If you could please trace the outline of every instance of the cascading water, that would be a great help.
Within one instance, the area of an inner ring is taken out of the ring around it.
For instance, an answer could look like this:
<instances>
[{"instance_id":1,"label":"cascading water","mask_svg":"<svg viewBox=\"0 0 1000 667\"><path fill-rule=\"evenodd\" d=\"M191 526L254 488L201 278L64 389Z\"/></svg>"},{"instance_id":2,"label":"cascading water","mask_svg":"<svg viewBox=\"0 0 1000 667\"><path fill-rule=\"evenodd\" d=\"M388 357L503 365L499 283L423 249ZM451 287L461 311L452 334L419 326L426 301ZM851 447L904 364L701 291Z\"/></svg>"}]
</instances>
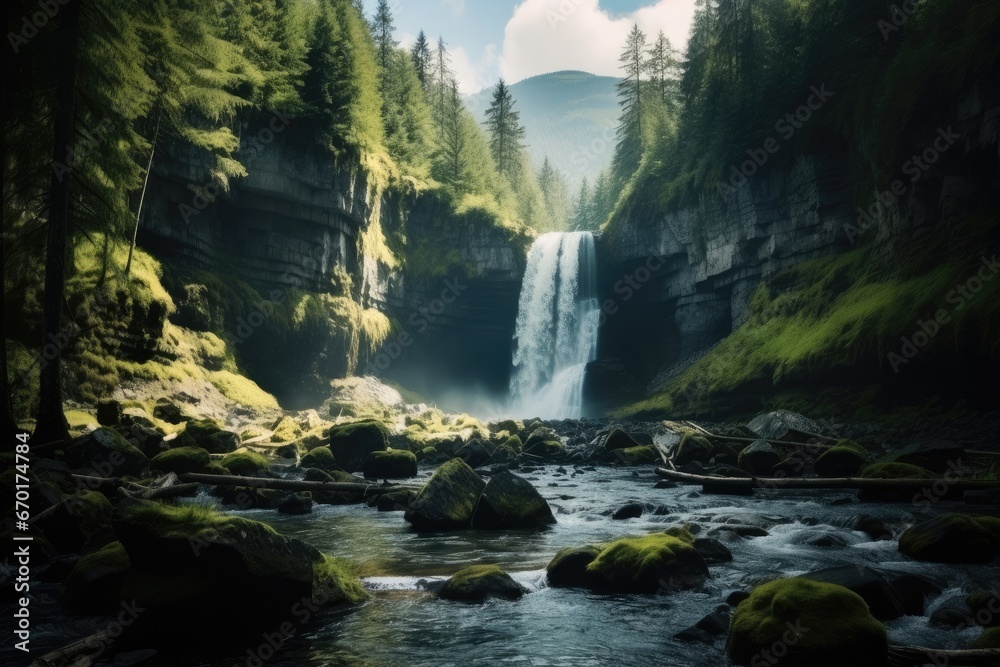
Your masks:
<instances>
[{"instance_id":1,"label":"cascading water","mask_svg":"<svg viewBox=\"0 0 1000 667\"><path fill-rule=\"evenodd\" d=\"M543 233L531 246L519 300L511 389L512 411L517 414L552 419L581 418L585 365L596 358L599 311L596 287L596 265L593 235L589 232Z\"/></svg>"}]
</instances>

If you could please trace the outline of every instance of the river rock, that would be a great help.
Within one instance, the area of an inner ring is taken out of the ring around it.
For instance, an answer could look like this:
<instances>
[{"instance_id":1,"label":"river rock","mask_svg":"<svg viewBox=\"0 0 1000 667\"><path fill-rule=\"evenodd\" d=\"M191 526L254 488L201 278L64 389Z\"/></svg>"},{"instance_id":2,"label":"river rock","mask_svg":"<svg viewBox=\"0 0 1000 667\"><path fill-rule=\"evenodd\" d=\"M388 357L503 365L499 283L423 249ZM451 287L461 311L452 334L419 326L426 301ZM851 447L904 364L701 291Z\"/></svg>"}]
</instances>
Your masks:
<instances>
[{"instance_id":1,"label":"river rock","mask_svg":"<svg viewBox=\"0 0 1000 667\"><path fill-rule=\"evenodd\" d=\"M308 469L313 468L326 471L342 470L341 469L329 447L324 445L312 449L302 456L299 462L299 466L304 469Z\"/></svg>"},{"instance_id":2,"label":"river rock","mask_svg":"<svg viewBox=\"0 0 1000 667\"><path fill-rule=\"evenodd\" d=\"M846 564L822 569L800 576L803 578L842 586L861 596L867 604L873 617L882 621L892 620L905 615L914 615L918 616L923 614L923 595L916 601L911 596L901 595L890 579L881 573L867 567Z\"/></svg>"},{"instance_id":3,"label":"river rock","mask_svg":"<svg viewBox=\"0 0 1000 667\"><path fill-rule=\"evenodd\" d=\"M988 562L1000 555L1000 518L987 516L975 516L953 513L940 516L917 524L907 529L900 537L898 547L900 552L916 560L947 563L977 563Z\"/></svg>"},{"instance_id":4,"label":"river rock","mask_svg":"<svg viewBox=\"0 0 1000 667\"><path fill-rule=\"evenodd\" d=\"M389 446L389 433L385 426L380 422L373 420L365 420L332 427L330 431L329 441L331 450L337 463L345 470L349 472L359 471L370 454L377 451L386 451Z\"/></svg>"},{"instance_id":5,"label":"river rock","mask_svg":"<svg viewBox=\"0 0 1000 667\"><path fill-rule=\"evenodd\" d=\"M138 477L143 475L149 467L149 460L146 455L112 428L101 427L74 441L65 451L66 462L73 469L90 468L102 477L133 476Z\"/></svg>"},{"instance_id":6,"label":"river rock","mask_svg":"<svg viewBox=\"0 0 1000 667\"><path fill-rule=\"evenodd\" d=\"M631 448L641 446L641 444L635 440L626 432L615 427L605 438L603 442L603 447L605 451L610 452L614 450Z\"/></svg>"},{"instance_id":7,"label":"river rock","mask_svg":"<svg viewBox=\"0 0 1000 667\"><path fill-rule=\"evenodd\" d=\"M263 455L244 448L227 454L221 459L220 464L233 475L252 477L258 477L265 476L269 469L270 464L268 459Z\"/></svg>"},{"instance_id":8,"label":"river rock","mask_svg":"<svg viewBox=\"0 0 1000 667\"><path fill-rule=\"evenodd\" d=\"M939 627L954 629L967 626L969 619L975 616L966 601L965 594L958 594L940 602L934 612L930 614L929 623Z\"/></svg>"},{"instance_id":9,"label":"river rock","mask_svg":"<svg viewBox=\"0 0 1000 667\"><path fill-rule=\"evenodd\" d=\"M696 538L693 544L695 549L709 565L732 561L733 557L732 553L723 543L715 538Z\"/></svg>"},{"instance_id":10,"label":"river rock","mask_svg":"<svg viewBox=\"0 0 1000 667\"><path fill-rule=\"evenodd\" d=\"M814 466L817 474L822 477L852 477L857 475L867 462L868 453L866 449L857 443L843 438L834 446L827 450L816 459Z\"/></svg>"},{"instance_id":11,"label":"river rock","mask_svg":"<svg viewBox=\"0 0 1000 667\"><path fill-rule=\"evenodd\" d=\"M472 521L473 527L480 529L540 528L557 523L548 504L530 482L508 471L502 471L491 477L482 492L475 510Z\"/></svg>"},{"instance_id":12,"label":"river rock","mask_svg":"<svg viewBox=\"0 0 1000 667\"><path fill-rule=\"evenodd\" d=\"M398 490L379 495L373 503L378 512L406 511L417 495L413 492L408 490Z\"/></svg>"},{"instance_id":13,"label":"river rock","mask_svg":"<svg viewBox=\"0 0 1000 667\"><path fill-rule=\"evenodd\" d=\"M438 468L417 495L404 517L417 531L440 531L466 528L470 526L480 497L486 485L480 476L461 459L454 458Z\"/></svg>"},{"instance_id":14,"label":"river rock","mask_svg":"<svg viewBox=\"0 0 1000 667\"><path fill-rule=\"evenodd\" d=\"M738 458L739 467L757 477L763 477L769 475L772 468L781 460L779 455L767 441L762 439L753 443L741 451Z\"/></svg>"},{"instance_id":15,"label":"river rock","mask_svg":"<svg viewBox=\"0 0 1000 667\"><path fill-rule=\"evenodd\" d=\"M554 587L566 587L589 588L592 577L587 568L594 561L601 551L601 547L594 545L565 548L559 551L547 566L547 577L550 585Z\"/></svg>"},{"instance_id":16,"label":"river rock","mask_svg":"<svg viewBox=\"0 0 1000 667\"><path fill-rule=\"evenodd\" d=\"M804 442L814 434L820 434L821 428L817 423L800 414L784 410L780 410L757 416L747 424L747 428L761 438L767 440L780 440L788 442Z\"/></svg>"},{"instance_id":17,"label":"river rock","mask_svg":"<svg viewBox=\"0 0 1000 667\"><path fill-rule=\"evenodd\" d=\"M798 578L772 581L755 588L747 599L739 603L732 615L726 647L728 656L734 665L757 665L764 655L776 655L779 648L783 653L780 664L816 667L842 667L846 665L886 665L888 653L888 642L886 628L872 616L864 600L855 593L841 586Z\"/></svg>"},{"instance_id":18,"label":"river rock","mask_svg":"<svg viewBox=\"0 0 1000 667\"><path fill-rule=\"evenodd\" d=\"M497 566L493 565L474 565L461 570L448 579L440 589L439 596L443 599L470 602L483 602L492 598L511 600L518 600L525 594L525 589Z\"/></svg>"},{"instance_id":19,"label":"river rock","mask_svg":"<svg viewBox=\"0 0 1000 667\"><path fill-rule=\"evenodd\" d=\"M687 643L701 643L710 644L714 642L715 638L726 634L728 630L730 617L728 612L724 610L714 612L705 616L692 626L675 634L674 639Z\"/></svg>"},{"instance_id":20,"label":"river rock","mask_svg":"<svg viewBox=\"0 0 1000 667\"><path fill-rule=\"evenodd\" d=\"M912 443L888 456L884 460L888 462L896 462L914 465L938 474L943 474L961 467L966 459L966 450L953 442L944 442L922 442Z\"/></svg>"},{"instance_id":21,"label":"river rock","mask_svg":"<svg viewBox=\"0 0 1000 667\"><path fill-rule=\"evenodd\" d=\"M215 454L226 454L234 451L239 447L240 439L238 434L223 430L219 422L212 419L196 419L188 422L178 441L179 446L192 445L201 447Z\"/></svg>"},{"instance_id":22,"label":"river rock","mask_svg":"<svg viewBox=\"0 0 1000 667\"><path fill-rule=\"evenodd\" d=\"M1000 628L995 627L991 627L984 630L972 643L971 648L975 650L996 649L1000 649Z\"/></svg>"},{"instance_id":23,"label":"river rock","mask_svg":"<svg viewBox=\"0 0 1000 667\"><path fill-rule=\"evenodd\" d=\"M456 456L462 459L472 468L477 468L491 462L493 458L491 449L478 438L473 438L461 447L455 453Z\"/></svg>"},{"instance_id":24,"label":"river rock","mask_svg":"<svg viewBox=\"0 0 1000 667\"><path fill-rule=\"evenodd\" d=\"M137 643L158 648L168 643L175 648L178 639L244 647L251 640L259 642L262 631L272 631L290 619L289 610L306 600L316 607L362 602L367 596L359 580L330 558L297 539L284 537L263 523L220 514L200 506L168 506L147 501L125 500L117 508L114 527L131 562L130 575L122 589L122 598L143 609L136 619Z\"/></svg>"},{"instance_id":25,"label":"river rock","mask_svg":"<svg viewBox=\"0 0 1000 667\"><path fill-rule=\"evenodd\" d=\"M313 510L313 501L312 494L308 491L289 493L283 500L279 502L276 509L279 513L291 515L301 515L310 514Z\"/></svg>"},{"instance_id":26,"label":"river rock","mask_svg":"<svg viewBox=\"0 0 1000 667\"><path fill-rule=\"evenodd\" d=\"M695 462L706 464L711 460L715 447L708 439L702 436L688 433L683 436L674 456L674 461L676 465L680 466Z\"/></svg>"},{"instance_id":27,"label":"river rock","mask_svg":"<svg viewBox=\"0 0 1000 667\"><path fill-rule=\"evenodd\" d=\"M75 564L65 581L59 596L60 603L76 613L87 613L96 614L109 612L119 605L121 586L130 567L128 555L120 542L115 541L96 551L86 555Z\"/></svg>"},{"instance_id":28,"label":"river rock","mask_svg":"<svg viewBox=\"0 0 1000 667\"><path fill-rule=\"evenodd\" d=\"M968 606L974 615L975 622L986 627L995 627L1000 626L1000 589L995 588L991 590L983 590L975 591L967 597L966 602Z\"/></svg>"},{"instance_id":29,"label":"river rock","mask_svg":"<svg viewBox=\"0 0 1000 667\"><path fill-rule=\"evenodd\" d=\"M369 454L363 465L363 471L365 479L396 479L413 477L418 473L416 455L410 451L402 450L390 450L386 451L375 451Z\"/></svg>"},{"instance_id":30,"label":"river rock","mask_svg":"<svg viewBox=\"0 0 1000 667\"><path fill-rule=\"evenodd\" d=\"M553 428L543 426L539 426L530 431L530 435L525 438L523 444L525 450L532 448L537 444L548 441L559 441L558 435Z\"/></svg>"},{"instance_id":31,"label":"river rock","mask_svg":"<svg viewBox=\"0 0 1000 667\"><path fill-rule=\"evenodd\" d=\"M640 503L629 503L616 510L612 515L612 520L624 520L634 518L638 518L642 516L645 507Z\"/></svg>"},{"instance_id":32,"label":"river rock","mask_svg":"<svg viewBox=\"0 0 1000 667\"><path fill-rule=\"evenodd\" d=\"M154 456L150 463L150 467L155 470L166 473L172 472L177 474L192 473L206 473L212 458L208 451L200 447L188 446L171 449Z\"/></svg>"}]
</instances>

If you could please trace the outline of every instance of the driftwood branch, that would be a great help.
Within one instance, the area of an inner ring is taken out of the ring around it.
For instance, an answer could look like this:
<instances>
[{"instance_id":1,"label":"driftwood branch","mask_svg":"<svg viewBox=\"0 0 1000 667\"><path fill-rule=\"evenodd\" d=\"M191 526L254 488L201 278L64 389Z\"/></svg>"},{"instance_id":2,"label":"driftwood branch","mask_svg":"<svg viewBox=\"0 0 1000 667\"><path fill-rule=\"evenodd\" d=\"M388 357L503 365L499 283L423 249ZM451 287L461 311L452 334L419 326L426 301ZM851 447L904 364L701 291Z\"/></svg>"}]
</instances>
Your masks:
<instances>
[{"instance_id":1,"label":"driftwood branch","mask_svg":"<svg viewBox=\"0 0 1000 667\"><path fill-rule=\"evenodd\" d=\"M179 476L183 482L232 487L243 487L297 491L333 492L370 494L375 495L397 490L412 489L417 487L392 484L374 484L342 482L317 482L286 479L247 477L232 475L214 475L195 473L186 473Z\"/></svg>"},{"instance_id":2,"label":"driftwood branch","mask_svg":"<svg viewBox=\"0 0 1000 667\"><path fill-rule=\"evenodd\" d=\"M991 667L1000 664L1000 649L979 649L959 650L937 649L918 647L890 645L889 650L890 664L902 666L923 665L948 665L952 667Z\"/></svg>"},{"instance_id":3,"label":"driftwood branch","mask_svg":"<svg viewBox=\"0 0 1000 667\"><path fill-rule=\"evenodd\" d=\"M741 490L764 489L850 489L880 491L921 489L943 480L914 478L894 479L844 478L797 478L727 477L686 473L658 466L655 473L659 476L676 481L702 485L710 488L737 491ZM958 479L945 481L950 491L1000 489L1000 482L991 480Z\"/></svg>"}]
</instances>

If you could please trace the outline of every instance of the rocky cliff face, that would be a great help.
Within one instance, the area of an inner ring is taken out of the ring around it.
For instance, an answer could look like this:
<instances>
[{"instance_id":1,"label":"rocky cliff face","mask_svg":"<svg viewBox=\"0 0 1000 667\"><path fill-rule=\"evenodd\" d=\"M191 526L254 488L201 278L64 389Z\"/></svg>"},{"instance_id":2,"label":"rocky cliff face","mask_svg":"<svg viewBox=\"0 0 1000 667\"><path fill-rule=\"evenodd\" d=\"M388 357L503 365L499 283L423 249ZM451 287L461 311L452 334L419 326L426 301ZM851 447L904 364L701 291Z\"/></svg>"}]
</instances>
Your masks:
<instances>
[{"instance_id":1,"label":"rocky cliff face","mask_svg":"<svg viewBox=\"0 0 1000 667\"><path fill-rule=\"evenodd\" d=\"M614 223L612 232L601 239L598 248L603 273L605 325L601 328L600 359L620 359L625 368L646 383L659 376L650 388L660 386L671 376L671 368L692 359L744 322L751 297L760 282L797 263L849 249L862 238L871 235L889 261L896 241L971 207L988 189L997 164L1000 94L985 86L970 92L939 119L929 119L902 141L918 156L931 147L937 154L915 182L910 180L915 171L913 162L890 166L890 178L900 182L902 194L876 222L859 215L859 206L869 210L877 200L862 191L862 169L847 152L800 155L790 167L763 172L736 188L729 183L704 195L698 205L671 212L632 210Z\"/></svg>"},{"instance_id":2,"label":"rocky cliff face","mask_svg":"<svg viewBox=\"0 0 1000 667\"><path fill-rule=\"evenodd\" d=\"M395 320L394 332L378 352L360 360L357 372L415 380L417 387L431 389L428 378L458 380L495 388L506 387L512 335L527 241L471 214L456 218L445 204L430 196L415 197L390 191L373 202L366 174L356 166L338 166L322 151L279 138L242 157L249 175L232 181L231 191L220 193L207 188L209 163L181 144L171 143L154 164L138 243L162 259L247 282L265 298L278 299L290 290L349 295L361 306L380 310Z\"/></svg>"}]
</instances>

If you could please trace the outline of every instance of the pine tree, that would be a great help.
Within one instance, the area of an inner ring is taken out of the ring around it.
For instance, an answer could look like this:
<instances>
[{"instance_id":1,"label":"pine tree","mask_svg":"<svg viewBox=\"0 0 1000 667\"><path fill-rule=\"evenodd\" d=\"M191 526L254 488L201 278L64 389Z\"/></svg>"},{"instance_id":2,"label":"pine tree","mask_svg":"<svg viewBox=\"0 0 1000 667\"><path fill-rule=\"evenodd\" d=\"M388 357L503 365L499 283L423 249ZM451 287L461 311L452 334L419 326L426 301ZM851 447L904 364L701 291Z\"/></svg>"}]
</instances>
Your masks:
<instances>
[{"instance_id":1,"label":"pine tree","mask_svg":"<svg viewBox=\"0 0 1000 667\"><path fill-rule=\"evenodd\" d=\"M646 65L646 69L649 74L649 82L656 97L667 109L673 109L676 97L680 68L680 64L677 53L673 48L669 40L661 30L647 52L648 58Z\"/></svg>"},{"instance_id":2,"label":"pine tree","mask_svg":"<svg viewBox=\"0 0 1000 667\"><path fill-rule=\"evenodd\" d=\"M618 141L613 162L615 177L619 185L624 184L637 169L642 159L643 147L643 73L645 69L646 37L636 23L628 37L619 59L624 75L617 85L619 100L622 111L617 134Z\"/></svg>"},{"instance_id":3,"label":"pine tree","mask_svg":"<svg viewBox=\"0 0 1000 667\"><path fill-rule=\"evenodd\" d=\"M444 113L441 119L442 131L437 163L439 167L437 177L443 182L449 185L456 191L462 191L466 185L465 180L466 165L465 154L467 143L467 128L463 118L464 109L456 81L452 79L445 101Z\"/></svg>"},{"instance_id":4,"label":"pine tree","mask_svg":"<svg viewBox=\"0 0 1000 667\"><path fill-rule=\"evenodd\" d=\"M520 113L514 110L514 100L502 77L494 88L492 102L486 112L486 124L490 138L490 148L495 164L500 172L512 182L520 167L520 159L523 146L521 142L525 136L525 128L520 125Z\"/></svg>"},{"instance_id":5,"label":"pine tree","mask_svg":"<svg viewBox=\"0 0 1000 667\"><path fill-rule=\"evenodd\" d=\"M577 231L585 231L594 229L592 211L592 196L589 184L588 179L584 176L575 202L571 224L572 228Z\"/></svg>"},{"instance_id":6,"label":"pine tree","mask_svg":"<svg viewBox=\"0 0 1000 667\"><path fill-rule=\"evenodd\" d=\"M445 116L448 112L448 103L453 76L450 67L450 59L444 39L440 36L435 50L430 71L432 84L430 92L432 112L436 122L437 136L439 141L443 139Z\"/></svg>"},{"instance_id":7,"label":"pine tree","mask_svg":"<svg viewBox=\"0 0 1000 667\"><path fill-rule=\"evenodd\" d=\"M555 230L562 230L567 228L570 222L569 217L568 188L565 180L561 173L552 165L547 155L537 176L537 180L544 203L547 220L547 228Z\"/></svg>"},{"instance_id":8,"label":"pine tree","mask_svg":"<svg viewBox=\"0 0 1000 667\"><path fill-rule=\"evenodd\" d=\"M375 16L372 25L372 29L377 47L380 70L384 73L390 71L390 60L398 45L393 38L394 27L391 9L388 0L379 0Z\"/></svg>"},{"instance_id":9,"label":"pine tree","mask_svg":"<svg viewBox=\"0 0 1000 667\"><path fill-rule=\"evenodd\" d=\"M432 53L424 31L420 29L415 43L411 50L411 58L417 73L418 78L425 91L430 83L430 77L432 61Z\"/></svg>"}]
</instances>

